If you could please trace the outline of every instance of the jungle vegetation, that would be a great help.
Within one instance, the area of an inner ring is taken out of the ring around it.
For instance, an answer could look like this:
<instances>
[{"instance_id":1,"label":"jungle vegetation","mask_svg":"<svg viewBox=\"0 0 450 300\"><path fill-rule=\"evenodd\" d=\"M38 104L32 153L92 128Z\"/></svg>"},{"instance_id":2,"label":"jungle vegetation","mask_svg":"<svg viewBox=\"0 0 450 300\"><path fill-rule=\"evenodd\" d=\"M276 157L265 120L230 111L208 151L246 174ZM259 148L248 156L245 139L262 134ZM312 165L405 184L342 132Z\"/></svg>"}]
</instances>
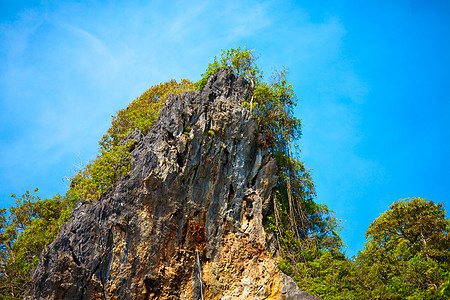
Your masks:
<instances>
[{"instance_id":1,"label":"jungle vegetation","mask_svg":"<svg viewBox=\"0 0 450 300\"><path fill-rule=\"evenodd\" d=\"M356 257L346 258L344 246L339 234L340 222L328 208L313 201L316 195L314 183L310 172L302 161L298 143L301 136L301 121L292 114L298 99L284 69L266 80L256 64L255 51L239 48L225 50L209 64L201 79L195 83L185 79L178 82L174 80L151 87L112 118L111 126L99 142L99 155L70 178L70 185L65 195L56 195L50 199L42 199L37 195L38 189L33 192L27 191L21 196L11 195L16 201L13 207L0 209L0 299L21 299L26 291L31 271L37 264L41 252L57 235L62 225L69 219L70 212L79 200L95 201L111 186L126 175L133 167L126 136L136 128L144 134L148 133L156 120L168 94L179 94L184 92L203 89L209 77L220 68L230 68L238 76L244 76L251 85L251 95L243 104L256 118L271 154L277 161L279 178L273 194L270 210L264 221L265 230L277 246L277 258L280 269L294 279L301 289L325 299L450 299L450 223L443 205L419 198L412 198L396 201L378 218L372 222L366 233L367 241L363 249Z\"/></svg>"}]
</instances>

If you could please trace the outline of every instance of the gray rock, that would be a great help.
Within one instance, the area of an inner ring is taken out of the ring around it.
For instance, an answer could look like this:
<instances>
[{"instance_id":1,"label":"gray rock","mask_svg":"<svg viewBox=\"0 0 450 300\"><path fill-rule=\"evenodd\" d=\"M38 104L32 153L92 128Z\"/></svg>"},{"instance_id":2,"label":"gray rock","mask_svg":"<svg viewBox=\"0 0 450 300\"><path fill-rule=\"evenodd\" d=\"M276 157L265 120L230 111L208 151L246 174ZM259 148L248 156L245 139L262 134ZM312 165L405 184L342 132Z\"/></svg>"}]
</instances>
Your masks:
<instances>
[{"instance_id":1,"label":"gray rock","mask_svg":"<svg viewBox=\"0 0 450 300\"><path fill-rule=\"evenodd\" d=\"M32 275L31 289L25 299L258 299L270 296L274 299L314 299L299 290L291 278L281 273L265 247L266 239L262 224L262 216L271 201L271 192L277 180L275 162L270 157L263 143L258 143L258 126L255 118L239 104L248 98L250 92L249 85L243 78L237 78L228 70L221 70L211 77L202 92L197 91L167 97L166 104L152 130L145 137L136 129L128 138L137 141L130 146L134 166L131 172L94 202L85 201L79 203L55 240L42 252L41 259Z\"/></svg>"}]
</instances>

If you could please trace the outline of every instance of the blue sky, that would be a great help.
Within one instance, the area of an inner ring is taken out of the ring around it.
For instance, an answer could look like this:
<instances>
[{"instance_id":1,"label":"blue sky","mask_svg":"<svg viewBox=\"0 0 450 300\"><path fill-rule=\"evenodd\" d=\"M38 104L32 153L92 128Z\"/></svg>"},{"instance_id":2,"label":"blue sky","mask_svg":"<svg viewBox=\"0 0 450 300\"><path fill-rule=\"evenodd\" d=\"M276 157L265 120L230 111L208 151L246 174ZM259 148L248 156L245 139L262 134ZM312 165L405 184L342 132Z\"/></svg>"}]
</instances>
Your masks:
<instances>
[{"instance_id":1,"label":"blue sky","mask_svg":"<svg viewBox=\"0 0 450 300\"><path fill-rule=\"evenodd\" d=\"M317 202L327 204L343 222L344 228L341 233L350 257L363 248L367 227L395 200L410 197L420 197L450 205L450 132L450 1L440 1L202 1L30 1L0 0L0 207L12 206L11 193L19 194L38 187L43 198L67 191L67 183L64 179L96 156L97 143L110 124L111 116L151 86L172 78L198 80L211 59L223 49L242 46L255 49L259 56L258 65L268 74L283 67L289 70L289 77L300 100L294 114L303 120L302 158L313 173L317 188Z\"/></svg>"}]
</instances>

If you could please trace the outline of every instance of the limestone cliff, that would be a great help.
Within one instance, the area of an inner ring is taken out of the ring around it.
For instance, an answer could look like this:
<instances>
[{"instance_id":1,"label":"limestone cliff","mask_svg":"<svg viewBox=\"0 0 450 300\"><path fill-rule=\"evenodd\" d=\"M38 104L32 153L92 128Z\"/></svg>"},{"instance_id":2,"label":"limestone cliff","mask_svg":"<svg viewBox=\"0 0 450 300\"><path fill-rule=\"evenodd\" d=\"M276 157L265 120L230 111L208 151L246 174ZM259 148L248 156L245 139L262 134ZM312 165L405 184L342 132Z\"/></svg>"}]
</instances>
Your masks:
<instances>
[{"instance_id":1,"label":"limestone cliff","mask_svg":"<svg viewBox=\"0 0 450 300\"><path fill-rule=\"evenodd\" d=\"M228 70L221 70L216 74L211 76L204 90L176 96L170 95L153 129L145 136L136 130L128 137L136 141L130 149L134 165L130 174L103 194L99 201L79 203L59 235L42 253L41 260L33 273L31 289L25 299L317 299L300 291L291 278L280 272L266 248L266 238L262 224L263 214L270 202L271 192L277 180L275 162L270 157L263 138L258 135L257 121L240 103L249 97L249 84L242 78L237 78Z\"/></svg>"}]
</instances>

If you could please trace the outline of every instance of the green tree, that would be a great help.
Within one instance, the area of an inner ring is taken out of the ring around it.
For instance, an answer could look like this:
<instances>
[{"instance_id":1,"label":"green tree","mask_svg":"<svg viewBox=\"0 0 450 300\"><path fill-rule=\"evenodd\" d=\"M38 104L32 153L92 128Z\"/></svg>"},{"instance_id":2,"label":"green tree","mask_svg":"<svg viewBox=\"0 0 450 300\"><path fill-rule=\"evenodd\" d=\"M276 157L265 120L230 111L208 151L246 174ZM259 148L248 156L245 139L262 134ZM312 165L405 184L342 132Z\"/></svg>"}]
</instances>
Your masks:
<instances>
[{"instance_id":1,"label":"green tree","mask_svg":"<svg viewBox=\"0 0 450 300\"><path fill-rule=\"evenodd\" d=\"M389 209L372 223L366 233L368 239L364 248L353 261L336 251L317 251L314 259L307 260L294 266L286 261L281 261L280 266L293 276L299 286L303 289L324 299L450 299L450 256L450 241L449 230L450 222L447 218L443 205L419 198L411 198L394 202ZM300 271L295 273L296 268Z\"/></svg>"},{"instance_id":2,"label":"green tree","mask_svg":"<svg viewBox=\"0 0 450 300\"><path fill-rule=\"evenodd\" d=\"M315 295L319 296L323 299L369 299L361 297L361 292L359 288L362 284L361 278L357 276L357 268L355 263L345 257L345 255L339 252L334 252L326 250L322 252L320 256L309 262L297 264L301 275L296 281L301 289Z\"/></svg>"},{"instance_id":3,"label":"green tree","mask_svg":"<svg viewBox=\"0 0 450 300\"><path fill-rule=\"evenodd\" d=\"M448 285L450 266L450 237L449 233L450 223L442 204L438 204L419 198L409 198L392 203L388 211L384 213L371 224L366 234L368 240L363 251L359 253L356 261L365 279L364 286L366 290L370 292L370 298L379 299L446 299L450 298Z\"/></svg>"},{"instance_id":4,"label":"green tree","mask_svg":"<svg viewBox=\"0 0 450 300\"><path fill-rule=\"evenodd\" d=\"M32 195L29 190L21 196L12 195L16 200L15 205L7 209L0 209L0 299L21 299L27 287L26 283L30 280L30 273L37 263L41 252L57 235L63 222L60 217L63 211L70 209L68 205L61 196L57 195L51 199L42 199L37 196L37 188Z\"/></svg>"}]
</instances>

